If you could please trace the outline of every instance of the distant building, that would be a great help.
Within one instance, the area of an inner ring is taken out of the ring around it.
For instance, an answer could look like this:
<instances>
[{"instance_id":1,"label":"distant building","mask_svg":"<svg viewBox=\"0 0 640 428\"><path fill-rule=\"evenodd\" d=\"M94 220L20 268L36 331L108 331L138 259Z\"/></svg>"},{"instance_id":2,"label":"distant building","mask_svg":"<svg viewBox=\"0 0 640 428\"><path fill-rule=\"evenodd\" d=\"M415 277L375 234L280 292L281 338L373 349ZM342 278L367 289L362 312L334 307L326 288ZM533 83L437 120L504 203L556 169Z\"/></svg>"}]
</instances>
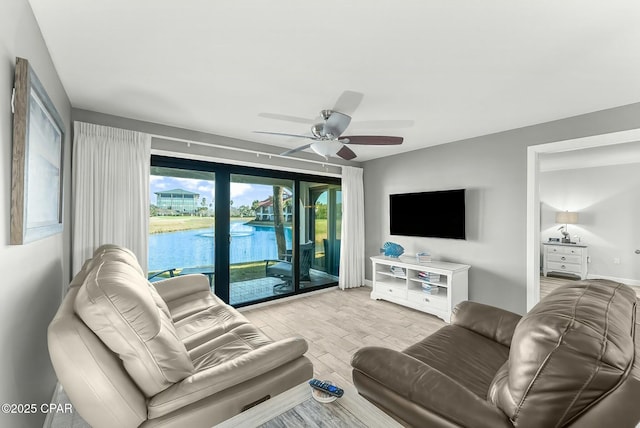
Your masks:
<instances>
[{"instance_id":1,"label":"distant building","mask_svg":"<svg viewBox=\"0 0 640 428\"><path fill-rule=\"evenodd\" d=\"M274 222L273 199L271 196L264 201L260 201L256 209L256 221L267 221ZM292 208L292 203L286 203L292 196L285 194L283 198L284 198L284 222L291 222L293 217Z\"/></svg>"},{"instance_id":2,"label":"distant building","mask_svg":"<svg viewBox=\"0 0 640 428\"><path fill-rule=\"evenodd\" d=\"M181 189L174 189L174 190L155 192L157 196L157 206L161 212L163 211L175 214L187 214L192 215L196 213L198 209L197 202L200 196L199 194Z\"/></svg>"}]
</instances>

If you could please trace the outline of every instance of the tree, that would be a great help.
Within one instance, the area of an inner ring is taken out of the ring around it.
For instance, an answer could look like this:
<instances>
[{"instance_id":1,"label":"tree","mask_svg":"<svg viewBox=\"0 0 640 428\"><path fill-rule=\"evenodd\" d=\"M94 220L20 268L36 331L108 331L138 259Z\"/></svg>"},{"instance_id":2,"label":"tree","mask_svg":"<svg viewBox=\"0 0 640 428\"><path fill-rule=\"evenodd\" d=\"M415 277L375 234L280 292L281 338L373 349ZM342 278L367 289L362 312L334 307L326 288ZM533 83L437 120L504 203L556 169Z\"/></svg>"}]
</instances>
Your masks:
<instances>
[{"instance_id":1,"label":"tree","mask_svg":"<svg viewBox=\"0 0 640 428\"><path fill-rule=\"evenodd\" d=\"M274 225L278 254L282 255L286 254L286 243L284 231L284 213L283 194L283 190L281 186L273 186L273 199Z\"/></svg>"}]
</instances>

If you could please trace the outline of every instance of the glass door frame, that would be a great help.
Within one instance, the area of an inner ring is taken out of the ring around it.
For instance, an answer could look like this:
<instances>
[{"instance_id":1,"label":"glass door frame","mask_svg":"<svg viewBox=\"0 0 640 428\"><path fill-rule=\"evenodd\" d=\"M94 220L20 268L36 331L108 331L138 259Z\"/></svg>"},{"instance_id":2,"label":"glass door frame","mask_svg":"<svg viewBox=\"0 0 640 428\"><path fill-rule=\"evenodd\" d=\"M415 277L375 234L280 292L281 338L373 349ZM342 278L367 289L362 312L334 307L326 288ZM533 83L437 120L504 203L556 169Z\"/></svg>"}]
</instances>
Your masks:
<instances>
[{"instance_id":1,"label":"glass door frame","mask_svg":"<svg viewBox=\"0 0 640 428\"><path fill-rule=\"evenodd\" d=\"M231 236L230 231L230 219L231 207L229 203L231 196L230 192L231 174L238 174L277 178L292 180L294 184L292 197L294 201L292 231L293 269L294 287L291 293L271 296L263 299L234 305L240 307L277 299L284 297L312 291L337 285L337 281L315 287L300 289L300 265L299 261L300 241L300 181L309 181L341 186L341 179L336 177L322 176L295 172L238 165L157 155L151 155L151 166L210 172L215 173L215 198L214 202L215 226L214 243L215 247L214 268L215 273L214 290L216 295L226 303L229 303L230 273L230 253L229 248Z\"/></svg>"}]
</instances>

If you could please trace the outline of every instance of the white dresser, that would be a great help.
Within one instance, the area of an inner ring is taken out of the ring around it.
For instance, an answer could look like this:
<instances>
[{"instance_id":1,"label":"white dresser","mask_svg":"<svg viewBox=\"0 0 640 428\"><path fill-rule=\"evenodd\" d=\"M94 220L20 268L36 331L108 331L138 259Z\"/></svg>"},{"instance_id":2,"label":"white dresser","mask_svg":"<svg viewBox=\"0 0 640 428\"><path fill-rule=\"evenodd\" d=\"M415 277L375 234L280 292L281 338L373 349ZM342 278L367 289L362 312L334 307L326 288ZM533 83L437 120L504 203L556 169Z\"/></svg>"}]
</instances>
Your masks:
<instances>
[{"instance_id":1,"label":"white dresser","mask_svg":"<svg viewBox=\"0 0 640 428\"><path fill-rule=\"evenodd\" d=\"M373 289L371 293L371 298L385 300L435 315L449 323L453 307L464 300L468 300L468 275L469 265L436 261L425 263L418 263L409 257L393 258L382 256L375 256L370 258L373 264ZM431 286L433 293L425 293L423 285ZM393 266L396 271L391 271Z\"/></svg>"},{"instance_id":2,"label":"white dresser","mask_svg":"<svg viewBox=\"0 0 640 428\"><path fill-rule=\"evenodd\" d=\"M543 262L543 273L545 277L550 272L566 273L576 275L582 279L586 279L587 273L587 246L579 244L544 243Z\"/></svg>"}]
</instances>

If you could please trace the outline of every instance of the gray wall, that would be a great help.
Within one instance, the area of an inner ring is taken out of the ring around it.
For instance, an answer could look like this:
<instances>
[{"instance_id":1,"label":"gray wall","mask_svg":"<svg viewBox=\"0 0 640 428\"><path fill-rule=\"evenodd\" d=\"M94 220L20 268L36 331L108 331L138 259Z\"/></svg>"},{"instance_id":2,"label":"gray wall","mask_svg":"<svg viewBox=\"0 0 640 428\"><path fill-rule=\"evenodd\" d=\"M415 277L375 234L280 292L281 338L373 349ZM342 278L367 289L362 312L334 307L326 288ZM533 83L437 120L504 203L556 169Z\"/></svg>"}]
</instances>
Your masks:
<instances>
[{"instance_id":1,"label":"gray wall","mask_svg":"<svg viewBox=\"0 0 640 428\"><path fill-rule=\"evenodd\" d=\"M524 314L526 306L526 185L527 146L640 127L640 103L626 106L423 149L390 157L364 162L366 252L368 256L378 254L382 242L391 241L401 244L409 254L424 250L430 251L436 259L471 264L469 291L471 300L490 304ZM449 189L467 188L467 241L395 236L389 235L389 217L388 194L397 193ZM371 279L371 265L367 263L366 279Z\"/></svg>"},{"instance_id":2,"label":"gray wall","mask_svg":"<svg viewBox=\"0 0 640 428\"><path fill-rule=\"evenodd\" d=\"M640 255L635 254L635 250L640 248L640 227L637 226L640 209L640 164L630 164L552 171L540 173L541 227L541 242L547 242L549 237L558 238L562 236L555 221L555 213L559 211L575 211L579 213L578 224L568 226L568 230L574 240L577 234L582 244L588 245L588 252L591 261L588 265L588 277L606 277L630 284L640 285ZM620 263L615 263L613 259L618 259Z\"/></svg>"},{"instance_id":3,"label":"gray wall","mask_svg":"<svg viewBox=\"0 0 640 428\"><path fill-rule=\"evenodd\" d=\"M69 132L65 143L65 182L64 229L63 233L21 246L9 246L12 143L12 116L9 102L13 85L15 56L27 58L52 99L66 126L70 123L70 103L56 72L39 29L27 0L3 0L0 16L0 157L2 163L0 169L0 269L2 273L0 307L0 403L48 403L51 399L56 380L49 358L46 337L46 329L60 303L63 290L69 278L70 206L70 155ZM0 427L31 427L42 426L46 415L40 413L28 415L15 415L1 413L0 418Z\"/></svg>"}]
</instances>

